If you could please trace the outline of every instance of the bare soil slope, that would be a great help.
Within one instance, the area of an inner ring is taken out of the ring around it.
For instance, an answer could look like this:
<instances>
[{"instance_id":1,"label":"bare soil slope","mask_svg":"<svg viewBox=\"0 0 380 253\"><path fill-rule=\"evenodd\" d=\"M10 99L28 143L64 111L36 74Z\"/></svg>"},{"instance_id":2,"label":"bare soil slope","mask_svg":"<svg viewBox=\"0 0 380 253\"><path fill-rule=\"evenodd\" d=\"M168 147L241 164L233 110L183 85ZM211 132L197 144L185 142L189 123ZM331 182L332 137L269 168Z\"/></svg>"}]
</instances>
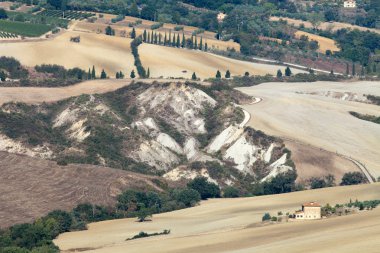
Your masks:
<instances>
[{"instance_id":1,"label":"bare soil slope","mask_svg":"<svg viewBox=\"0 0 380 253\"><path fill-rule=\"evenodd\" d=\"M107 206L115 204L115 197L125 189L129 188L138 189L145 189L149 187L153 189L160 190L152 181L153 177L130 172L103 167L87 165L78 165L58 166L56 162L27 157L4 152L0 152L0 228L18 223L29 222L46 214L50 211L58 209L70 210L78 204L88 202Z\"/></svg>"},{"instance_id":2,"label":"bare soil slope","mask_svg":"<svg viewBox=\"0 0 380 253\"><path fill-rule=\"evenodd\" d=\"M365 94L380 95L380 82L362 82L348 83L326 82L317 82L315 83L268 83L256 86L238 89L247 94L263 98L263 102L253 105L244 106L245 109L251 113L252 117L249 125L270 134L297 140L304 143L336 153L351 157L365 164L370 173L376 178L380 175L380 125L370 122L358 119L349 114L349 111L355 111L363 114L380 115L380 106L346 100L349 94L355 94L359 97ZM333 92L342 94L341 98L309 94L315 92L329 94Z\"/></svg>"},{"instance_id":3,"label":"bare soil slope","mask_svg":"<svg viewBox=\"0 0 380 253\"><path fill-rule=\"evenodd\" d=\"M166 47L149 44L144 44L139 47L140 56L143 66L146 68L150 68L151 77L157 77L161 76L168 77L180 77L191 78L193 72L196 72L197 77L206 78L215 77L217 70L220 70L223 76L227 70L230 70L231 75L243 75L247 71L252 75L263 75L270 74L275 75L278 69L281 69L284 73L285 67L280 66L242 61L199 51ZM293 69L292 71L296 73L303 72L299 70Z\"/></svg>"},{"instance_id":4,"label":"bare soil slope","mask_svg":"<svg viewBox=\"0 0 380 253\"><path fill-rule=\"evenodd\" d=\"M0 55L5 56L14 57L19 60L23 64L29 66L33 66L41 64L56 64L64 66L67 68L79 67L86 70L94 65L97 71L98 77L103 68L112 78L118 70L128 74L134 67L134 59L131 53L130 46L131 40L126 38L108 36L101 34L67 31L56 37L49 40L39 41L8 43L0 43ZM76 43L70 42L70 37L81 36L81 43Z\"/></svg>"},{"instance_id":5,"label":"bare soil slope","mask_svg":"<svg viewBox=\"0 0 380 253\"><path fill-rule=\"evenodd\" d=\"M380 235L380 209L368 212L323 220L304 222L295 222L261 227L259 223L263 214L268 211L274 214L278 211L293 211L299 208L302 202L313 200L325 204L345 203L351 199L380 199L380 183L370 185L364 185L347 187L329 188L285 194L248 198L208 200L197 207L153 216L153 222L138 223L131 219L108 221L91 224L88 231L77 232L62 234L55 242L63 252L74 252L76 248L86 252L118 253L123 252L185 252L285 252L357 252L359 248L367 252L377 252L380 244L378 239ZM165 236L153 237L129 241L124 240L137 234L141 231L150 232L158 232L169 228L172 234Z\"/></svg>"}]
</instances>

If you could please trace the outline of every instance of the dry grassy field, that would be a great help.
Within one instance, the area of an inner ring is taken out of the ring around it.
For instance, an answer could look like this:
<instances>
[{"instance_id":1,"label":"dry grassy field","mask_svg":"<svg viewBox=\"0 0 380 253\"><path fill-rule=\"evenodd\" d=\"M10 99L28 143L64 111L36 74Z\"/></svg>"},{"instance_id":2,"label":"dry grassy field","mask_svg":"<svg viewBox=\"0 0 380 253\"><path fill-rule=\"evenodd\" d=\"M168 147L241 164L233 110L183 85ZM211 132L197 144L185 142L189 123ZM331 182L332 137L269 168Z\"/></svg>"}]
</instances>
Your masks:
<instances>
[{"instance_id":1,"label":"dry grassy field","mask_svg":"<svg viewBox=\"0 0 380 253\"><path fill-rule=\"evenodd\" d=\"M380 176L380 125L353 117L349 112L350 111L379 116L379 106L352 101L344 100L345 94L351 93L359 97L364 94L370 94L380 96L380 82L358 82L348 83L326 82L317 82L315 83L268 83L246 88L239 88L239 90L250 95L263 98L263 102L253 105L244 106L245 109L251 113L252 117L249 126L262 130L268 134L290 138L312 146L348 156L364 163L372 175L376 178ZM321 95L301 94L314 92L319 93L329 91L341 95L341 97L333 97ZM302 165L296 169L302 169Z\"/></svg>"},{"instance_id":2,"label":"dry grassy field","mask_svg":"<svg viewBox=\"0 0 380 253\"><path fill-rule=\"evenodd\" d=\"M93 23L85 21L77 22L76 23L73 28L75 30L83 30L95 32L101 31L104 33L106 26L110 25L116 32L116 36L121 36L121 32L125 32L128 37L133 28L128 25L134 23L139 20L142 24L135 25L135 30L138 35L142 34L144 30L151 32L151 26L157 23L152 21L140 19L133 17L127 16L121 21L114 23L111 22L111 19L116 17L116 15L107 14L103 14L103 18L99 18ZM199 41L200 37L202 37L205 43L207 41L209 48L213 48L221 50L227 50L227 48L233 48L238 51L240 50L240 46L238 43L231 41L220 41L215 38L216 33L208 31L204 31L204 32L197 35ZM171 30L172 35L179 33L182 39L182 34L184 34L186 38L191 38L193 32L199 29L199 28L191 26L182 26L184 30L175 31L176 24L164 23L162 27L154 30L154 32L160 33L164 37L165 33L169 34Z\"/></svg>"},{"instance_id":3,"label":"dry grassy field","mask_svg":"<svg viewBox=\"0 0 380 253\"><path fill-rule=\"evenodd\" d=\"M39 87L0 87L0 105L9 102L37 103L48 102L52 102L83 94L89 94L104 93L116 90L131 83L132 79L124 80L109 79L105 80L96 80L86 81L75 85L64 87L49 88ZM154 80L142 80L146 82L150 82Z\"/></svg>"},{"instance_id":4,"label":"dry grassy field","mask_svg":"<svg viewBox=\"0 0 380 253\"><path fill-rule=\"evenodd\" d=\"M94 65L97 71L98 76L103 68L107 73L113 77L117 71L130 72L134 67L134 59L131 53L130 46L131 39L108 36L101 34L68 31L52 39L41 41L5 43L0 43L0 55L5 56L11 56L17 58L23 65L32 66L40 64L56 64L64 66L68 68L79 67L86 70ZM81 35L81 43L76 43L70 42L70 37Z\"/></svg>"},{"instance_id":5,"label":"dry grassy field","mask_svg":"<svg viewBox=\"0 0 380 253\"><path fill-rule=\"evenodd\" d=\"M141 45L139 50L141 61L145 68L150 68L151 76L156 77L162 76L165 77L180 77L191 78L192 73L195 72L197 77L204 78L215 77L217 70L221 71L223 76L228 68L232 75L243 75L247 71L252 75L261 75L270 74L275 75L278 69L281 69L284 73L285 67L280 66L242 61L194 50L181 49L159 46L148 44ZM291 69L295 73L304 72L296 69Z\"/></svg>"},{"instance_id":6,"label":"dry grassy field","mask_svg":"<svg viewBox=\"0 0 380 253\"><path fill-rule=\"evenodd\" d=\"M88 165L76 165L58 166L56 162L27 157L28 156L17 155L4 152L0 152L0 227L10 226L17 223L30 222L41 216L45 215L50 211L58 209L70 210L78 204L89 202L96 204L113 206L115 203L115 197L127 188L139 189L145 189L149 185L153 188L160 189L151 182L154 177L134 173L110 168Z\"/></svg>"},{"instance_id":7,"label":"dry grassy field","mask_svg":"<svg viewBox=\"0 0 380 253\"><path fill-rule=\"evenodd\" d=\"M378 252L380 231L380 208L370 211L352 215L315 221L295 222L273 225L261 226L260 221L265 211L276 215L278 211L293 212L304 202L313 200L325 204L345 203L352 199L367 200L380 198L380 184L344 187L329 188L284 194L249 198L229 199L215 199L207 201L196 207L152 216L154 221L141 223L133 219L114 220L90 224L89 230L62 234L55 242L63 252L74 252L79 251L96 253L147 252L167 253L178 252L270 252L298 253L311 252L357 252L359 248L365 252ZM170 235L146 238L129 241L125 240L141 232L159 232L165 229L171 229Z\"/></svg>"},{"instance_id":8,"label":"dry grassy field","mask_svg":"<svg viewBox=\"0 0 380 253\"><path fill-rule=\"evenodd\" d=\"M297 31L295 34L296 37L299 38L303 35L306 36L311 40L317 41L319 43L319 47L318 51L325 54L326 50L331 50L332 52L336 51L340 51L340 50L337 46L334 40L324 37L316 35L302 31Z\"/></svg>"},{"instance_id":9,"label":"dry grassy field","mask_svg":"<svg viewBox=\"0 0 380 253\"><path fill-rule=\"evenodd\" d=\"M329 23L331 22L324 22L318 26L318 29L329 30L334 31L345 28L346 29L357 29L362 31L366 31L368 30L372 32L379 33L380 35L380 30L378 29L362 27L360 26L348 24L347 23L335 22ZM312 24L310 22L301 20L283 17L273 17L275 16L271 17L270 18L271 21L279 21L280 19L285 20L290 24L292 24L298 27L302 24L307 28L313 28Z\"/></svg>"}]
</instances>

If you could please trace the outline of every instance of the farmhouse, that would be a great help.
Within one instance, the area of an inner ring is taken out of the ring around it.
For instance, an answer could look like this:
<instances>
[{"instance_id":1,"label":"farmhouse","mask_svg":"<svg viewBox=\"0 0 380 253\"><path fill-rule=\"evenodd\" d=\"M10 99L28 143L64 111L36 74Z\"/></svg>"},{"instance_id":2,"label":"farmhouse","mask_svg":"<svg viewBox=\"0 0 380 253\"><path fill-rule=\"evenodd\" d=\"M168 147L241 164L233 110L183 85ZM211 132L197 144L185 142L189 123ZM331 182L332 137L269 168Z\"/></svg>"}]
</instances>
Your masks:
<instances>
[{"instance_id":1,"label":"farmhouse","mask_svg":"<svg viewBox=\"0 0 380 253\"><path fill-rule=\"evenodd\" d=\"M346 0L348 1L344 1L344 8L355 8L356 6L356 1L354 0Z\"/></svg>"},{"instance_id":2,"label":"farmhouse","mask_svg":"<svg viewBox=\"0 0 380 253\"><path fill-rule=\"evenodd\" d=\"M321 207L318 203L314 202L307 202L309 203L304 203L302 206L302 210L298 211L296 211L294 216L296 220L297 219L303 220L310 219L320 219L321 217Z\"/></svg>"}]
</instances>

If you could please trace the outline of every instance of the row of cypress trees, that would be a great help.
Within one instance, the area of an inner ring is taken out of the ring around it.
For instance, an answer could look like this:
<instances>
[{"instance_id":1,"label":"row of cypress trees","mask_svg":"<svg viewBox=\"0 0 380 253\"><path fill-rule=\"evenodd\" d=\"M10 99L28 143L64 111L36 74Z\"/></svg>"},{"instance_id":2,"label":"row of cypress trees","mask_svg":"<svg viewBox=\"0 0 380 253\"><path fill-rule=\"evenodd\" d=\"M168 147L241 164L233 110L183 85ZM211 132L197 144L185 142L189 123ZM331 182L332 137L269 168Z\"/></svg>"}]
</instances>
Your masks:
<instances>
[{"instance_id":1,"label":"row of cypress trees","mask_svg":"<svg viewBox=\"0 0 380 253\"><path fill-rule=\"evenodd\" d=\"M151 30L151 32L144 30L142 37L142 42L147 43L166 46L181 48L185 48L197 50L208 51L208 46L207 41L205 42L203 41L203 37L200 37L199 42L197 36L192 35L191 38L186 38L183 32L181 37L179 33L173 33L170 31L164 34L158 33ZM135 39L137 37L136 32L134 27L131 33L131 38Z\"/></svg>"}]
</instances>

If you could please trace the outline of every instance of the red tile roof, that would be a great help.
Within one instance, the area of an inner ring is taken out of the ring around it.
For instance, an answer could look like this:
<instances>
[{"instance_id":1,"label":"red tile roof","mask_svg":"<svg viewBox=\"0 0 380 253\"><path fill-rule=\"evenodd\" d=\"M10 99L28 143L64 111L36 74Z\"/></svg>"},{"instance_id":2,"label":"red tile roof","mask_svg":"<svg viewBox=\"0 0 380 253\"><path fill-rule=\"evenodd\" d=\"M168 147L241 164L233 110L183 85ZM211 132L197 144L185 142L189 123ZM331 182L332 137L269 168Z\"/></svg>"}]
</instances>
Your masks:
<instances>
[{"instance_id":1,"label":"red tile roof","mask_svg":"<svg viewBox=\"0 0 380 253\"><path fill-rule=\"evenodd\" d=\"M305 203L301 206L306 207L321 207L320 204L319 204L315 202L307 202L309 203Z\"/></svg>"}]
</instances>

